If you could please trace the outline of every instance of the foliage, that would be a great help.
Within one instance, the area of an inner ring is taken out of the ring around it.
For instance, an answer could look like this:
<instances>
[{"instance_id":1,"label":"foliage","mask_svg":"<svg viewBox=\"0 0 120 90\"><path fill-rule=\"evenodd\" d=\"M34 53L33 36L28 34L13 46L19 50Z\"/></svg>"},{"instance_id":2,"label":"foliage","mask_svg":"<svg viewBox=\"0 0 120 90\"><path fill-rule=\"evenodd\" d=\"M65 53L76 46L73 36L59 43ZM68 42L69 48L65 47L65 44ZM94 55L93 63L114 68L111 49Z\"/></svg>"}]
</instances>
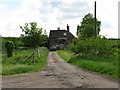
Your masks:
<instances>
[{"instance_id":1,"label":"foliage","mask_svg":"<svg viewBox=\"0 0 120 90\"><path fill-rule=\"evenodd\" d=\"M42 35L41 38L41 42L43 42L39 45L41 46L48 47L48 39L49 39L47 35Z\"/></svg>"},{"instance_id":2,"label":"foliage","mask_svg":"<svg viewBox=\"0 0 120 90\"><path fill-rule=\"evenodd\" d=\"M74 55L74 53L70 51L66 50L61 50L57 51L60 56L66 61L73 64L78 66L92 71L97 72L101 74L106 75L111 77L116 78L120 77L120 74L118 72L118 57L115 56L109 57L93 56L84 56Z\"/></svg>"},{"instance_id":3,"label":"foliage","mask_svg":"<svg viewBox=\"0 0 120 90\"><path fill-rule=\"evenodd\" d=\"M14 45L12 41L8 41L5 43L5 47L7 51L7 57L12 57L13 49L14 49Z\"/></svg>"},{"instance_id":4,"label":"foliage","mask_svg":"<svg viewBox=\"0 0 120 90\"><path fill-rule=\"evenodd\" d=\"M21 31L25 33L26 34L21 34L21 38L24 43L25 46L32 47L36 47L40 46L44 44L46 44L48 37L47 35L42 34L42 30L44 30L42 28L38 28L37 22L33 22L29 23L26 23L25 26L22 27L22 26L19 27L23 30Z\"/></svg>"},{"instance_id":5,"label":"foliage","mask_svg":"<svg viewBox=\"0 0 120 90\"><path fill-rule=\"evenodd\" d=\"M2 37L0 35L0 57L1 59L2 51Z\"/></svg>"},{"instance_id":6,"label":"foliage","mask_svg":"<svg viewBox=\"0 0 120 90\"><path fill-rule=\"evenodd\" d=\"M69 61L70 58L72 58L74 53L69 50L64 50L66 51L62 50L58 50L57 52L64 60Z\"/></svg>"},{"instance_id":7,"label":"foliage","mask_svg":"<svg viewBox=\"0 0 120 90\"><path fill-rule=\"evenodd\" d=\"M27 50L18 50L16 55L16 52L13 52L13 56L9 58L6 58L6 56L3 52L2 56L3 60L2 61L3 64L20 64L28 57L33 53L34 49L31 49Z\"/></svg>"},{"instance_id":8,"label":"foliage","mask_svg":"<svg viewBox=\"0 0 120 90\"><path fill-rule=\"evenodd\" d=\"M96 21L96 34L95 33L94 22L95 20L92 14L88 13L89 14L85 15L81 23L81 25L78 25L77 28L77 33L78 37L85 38L86 37L90 37L95 36L97 35L95 34L99 35L101 22L97 20Z\"/></svg>"},{"instance_id":9,"label":"foliage","mask_svg":"<svg viewBox=\"0 0 120 90\"><path fill-rule=\"evenodd\" d=\"M7 41L12 41L14 43L15 49L15 50L19 49L19 47L23 46L23 42L21 41L20 37L2 37L2 51L5 52L5 47L4 46Z\"/></svg>"},{"instance_id":10,"label":"foliage","mask_svg":"<svg viewBox=\"0 0 120 90\"><path fill-rule=\"evenodd\" d=\"M93 37L89 38L85 38L84 40L79 38L77 39L76 44L72 44L70 45L71 49L75 54L84 55L89 55L102 56L106 56L106 57L114 55L119 55L117 54L118 52L118 48L117 47L113 47L116 42L117 44L117 42L109 40L105 38L97 37Z\"/></svg>"},{"instance_id":11,"label":"foliage","mask_svg":"<svg viewBox=\"0 0 120 90\"><path fill-rule=\"evenodd\" d=\"M19 51L17 55L14 53L13 52L13 57L12 57L5 59L5 55L3 53L3 57L2 64L3 62L2 67L2 75L7 75L14 74L23 73L37 71L43 68L43 66L44 68L47 62L47 58L49 51L48 49L44 47L40 47L39 49L40 51L40 55L38 56L39 55L34 56L37 57L36 61L37 61L34 65L34 63L30 61L32 61L31 59L27 62L24 64L21 63L24 61L25 61L25 59L29 57L33 52L34 50L32 49Z\"/></svg>"}]
</instances>

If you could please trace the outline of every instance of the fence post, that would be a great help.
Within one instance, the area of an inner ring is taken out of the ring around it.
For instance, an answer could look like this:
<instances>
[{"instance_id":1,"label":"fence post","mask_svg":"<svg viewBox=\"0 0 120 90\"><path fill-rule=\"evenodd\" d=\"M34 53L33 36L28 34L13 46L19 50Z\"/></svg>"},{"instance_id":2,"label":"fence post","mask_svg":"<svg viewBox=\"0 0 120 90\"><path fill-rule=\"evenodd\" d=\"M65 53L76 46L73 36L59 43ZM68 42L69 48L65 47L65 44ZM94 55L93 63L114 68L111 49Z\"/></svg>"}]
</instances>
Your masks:
<instances>
[{"instance_id":1,"label":"fence post","mask_svg":"<svg viewBox=\"0 0 120 90\"><path fill-rule=\"evenodd\" d=\"M38 48L37 53L39 58L40 53Z\"/></svg>"},{"instance_id":2,"label":"fence post","mask_svg":"<svg viewBox=\"0 0 120 90\"><path fill-rule=\"evenodd\" d=\"M35 57L33 52L33 59L35 65Z\"/></svg>"}]
</instances>

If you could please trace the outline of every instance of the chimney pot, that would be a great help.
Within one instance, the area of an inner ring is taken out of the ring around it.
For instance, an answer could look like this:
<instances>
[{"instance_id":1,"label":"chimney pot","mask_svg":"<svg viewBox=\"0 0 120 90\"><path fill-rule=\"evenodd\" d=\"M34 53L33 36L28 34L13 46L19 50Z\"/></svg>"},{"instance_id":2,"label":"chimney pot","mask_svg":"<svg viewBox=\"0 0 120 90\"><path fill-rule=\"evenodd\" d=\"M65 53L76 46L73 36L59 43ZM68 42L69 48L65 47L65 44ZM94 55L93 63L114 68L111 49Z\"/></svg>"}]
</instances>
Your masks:
<instances>
[{"instance_id":1,"label":"chimney pot","mask_svg":"<svg viewBox=\"0 0 120 90\"><path fill-rule=\"evenodd\" d=\"M67 23L67 30L69 33L69 27Z\"/></svg>"},{"instance_id":2,"label":"chimney pot","mask_svg":"<svg viewBox=\"0 0 120 90\"><path fill-rule=\"evenodd\" d=\"M57 30L60 30L60 27L58 27Z\"/></svg>"}]
</instances>

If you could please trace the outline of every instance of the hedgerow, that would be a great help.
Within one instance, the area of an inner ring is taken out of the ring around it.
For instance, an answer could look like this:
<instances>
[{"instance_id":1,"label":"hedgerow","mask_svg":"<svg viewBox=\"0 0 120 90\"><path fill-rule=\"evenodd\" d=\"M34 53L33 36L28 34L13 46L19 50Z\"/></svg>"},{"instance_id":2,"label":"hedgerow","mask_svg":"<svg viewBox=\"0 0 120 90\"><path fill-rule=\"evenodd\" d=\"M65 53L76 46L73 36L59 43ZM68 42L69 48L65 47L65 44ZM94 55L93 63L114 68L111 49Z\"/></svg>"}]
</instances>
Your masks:
<instances>
[{"instance_id":1,"label":"hedgerow","mask_svg":"<svg viewBox=\"0 0 120 90\"><path fill-rule=\"evenodd\" d=\"M77 39L75 44L71 44L70 46L72 51L76 54L83 55L87 55L102 56L109 56L118 55L117 52L118 54L117 42L110 40L106 39L108 38L95 37L91 37L91 38L80 39L80 38ZM116 44L116 47L113 46Z\"/></svg>"}]
</instances>

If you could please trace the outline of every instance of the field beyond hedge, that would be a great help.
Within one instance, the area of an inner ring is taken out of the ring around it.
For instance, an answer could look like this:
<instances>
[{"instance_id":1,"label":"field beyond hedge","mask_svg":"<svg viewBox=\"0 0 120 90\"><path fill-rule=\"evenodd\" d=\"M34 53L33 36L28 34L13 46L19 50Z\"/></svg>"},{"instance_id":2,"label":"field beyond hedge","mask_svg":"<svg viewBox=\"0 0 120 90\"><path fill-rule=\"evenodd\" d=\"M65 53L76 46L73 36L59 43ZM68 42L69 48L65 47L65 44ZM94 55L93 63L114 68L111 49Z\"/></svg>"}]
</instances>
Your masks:
<instances>
[{"instance_id":1,"label":"field beyond hedge","mask_svg":"<svg viewBox=\"0 0 120 90\"><path fill-rule=\"evenodd\" d=\"M68 50L61 50L57 51L60 56L66 61L75 65L79 66L79 67L87 69L92 71L97 72L101 74L115 78L120 78L120 74L118 74L118 57L112 56L114 57L108 57L92 56L84 56L74 55L74 53Z\"/></svg>"},{"instance_id":2,"label":"field beyond hedge","mask_svg":"<svg viewBox=\"0 0 120 90\"><path fill-rule=\"evenodd\" d=\"M35 57L36 62L34 64L33 59L34 58L30 58L27 62L23 63L29 56L33 53L34 49L22 50L15 52L14 52L12 57L8 58L6 58L6 56L3 52L2 59L2 73L0 74L5 75L17 74L21 73L30 72L37 71L43 68L43 66L44 68L47 62L47 58L49 51L48 49L44 47L40 47L39 49L40 53L39 56L36 52Z\"/></svg>"}]
</instances>

